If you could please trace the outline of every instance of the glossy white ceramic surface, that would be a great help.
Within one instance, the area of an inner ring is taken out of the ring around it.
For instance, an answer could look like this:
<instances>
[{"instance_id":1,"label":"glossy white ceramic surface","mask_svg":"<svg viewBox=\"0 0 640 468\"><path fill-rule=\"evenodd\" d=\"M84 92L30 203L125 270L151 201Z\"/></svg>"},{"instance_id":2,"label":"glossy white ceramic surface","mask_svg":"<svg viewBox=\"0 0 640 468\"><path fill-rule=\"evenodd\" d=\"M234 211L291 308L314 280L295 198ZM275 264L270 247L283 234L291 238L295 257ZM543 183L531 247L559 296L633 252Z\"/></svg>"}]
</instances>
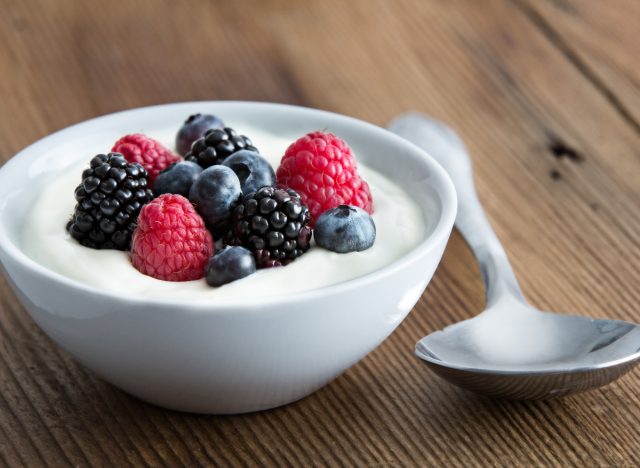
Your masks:
<instances>
[{"instance_id":1,"label":"glossy white ceramic surface","mask_svg":"<svg viewBox=\"0 0 640 468\"><path fill-rule=\"evenodd\" d=\"M433 159L411 144L381 128L348 117L317 110L277 104L241 102L196 102L148 107L105 116L62 130L23 150L0 169L0 260L15 292L35 321L54 341L92 371L123 390L149 402L172 409L205 413L238 413L270 408L301 399L333 379L380 344L406 316L423 292L441 258L456 216L456 195L449 178ZM19 249L23 219L34 199L32 187L43 184L75 161L71 154L80 146L90 152L105 152L105 148L95 147L96 135L114 140L123 134L135 132L140 126L161 128L179 121L194 112L209 112L234 120L243 120L274 133L299 134L324 127L339 134L353 147L361 161L405 187L424 209L424 215L431 217L426 238L407 255L388 266L351 281L311 291L255 300L185 302L178 299L152 300L126 293L116 294L106 293L62 276L35 263ZM69 159L59 156L69 151Z\"/></svg>"}]
</instances>

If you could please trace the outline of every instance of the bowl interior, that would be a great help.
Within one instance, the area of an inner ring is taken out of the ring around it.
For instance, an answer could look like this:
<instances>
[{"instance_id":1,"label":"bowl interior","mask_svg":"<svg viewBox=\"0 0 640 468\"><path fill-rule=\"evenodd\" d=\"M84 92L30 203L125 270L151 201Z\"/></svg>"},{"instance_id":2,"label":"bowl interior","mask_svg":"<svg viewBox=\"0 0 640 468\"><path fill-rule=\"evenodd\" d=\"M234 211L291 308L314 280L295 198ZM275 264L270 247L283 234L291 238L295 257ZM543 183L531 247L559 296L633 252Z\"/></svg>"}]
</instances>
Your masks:
<instances>
[{"instance_id":1,"label":"bowl interior","mask_svg":"<svg viewBox=\"0 0 640 468\"><path fill-rule=\"evenodd\" d=\"M62 130L39 141L20 152L0 169L0 250L54 280L74 283L77 287L88 287L38 265L21 251L21 234L25 217L43 187L60 173L84 160L88 161L93 155L107 151L112 143L124 134L137 132L155 134L161 132L174 135L185 117L195 112L208 112L223 116L228 125L241 129L243 125L261 128L275 135L293 139L312 130L323 129L333 132L347 141L353 150L358 160L394 181L406 190L420 206L426 226L424 239L407 257L422 249L430 249L443 236L448 236L455 217L456 201L454 189L446 174L435 161L415 146L379 127L348 117L324 111L280 104L223 101L171 104L131 110L96 118ZM382 270L390 268L404 259L400 259Z\"/></svg>"}]
</instances>

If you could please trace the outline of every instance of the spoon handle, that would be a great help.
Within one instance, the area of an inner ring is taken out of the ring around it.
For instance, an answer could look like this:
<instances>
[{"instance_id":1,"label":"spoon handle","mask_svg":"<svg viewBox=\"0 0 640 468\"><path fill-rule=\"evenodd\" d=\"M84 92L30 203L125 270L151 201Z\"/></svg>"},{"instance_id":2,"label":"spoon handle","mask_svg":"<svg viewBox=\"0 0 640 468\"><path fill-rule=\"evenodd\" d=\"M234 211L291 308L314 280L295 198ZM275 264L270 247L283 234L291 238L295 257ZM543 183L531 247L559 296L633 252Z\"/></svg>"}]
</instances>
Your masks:
<instances>
[{"instance_id":1,"label":"spoon handle","mask_svg":"<svg viewBox=\"0 0 640 468\"><path fill-rule=\"evenodd\" d=\"M413 143L431 155L446 171L454 184L458 198L458 209L455 225L470 246L479 264L484 283L488 305L495 303L502 297L510 296L525 302L524 298L505 251L490 224L479 201L474 184L470 157L462 141L454 131L443 123L418 113L407 113L393 120L389 126L389 130Z\"/></svg>"}]
</instances>

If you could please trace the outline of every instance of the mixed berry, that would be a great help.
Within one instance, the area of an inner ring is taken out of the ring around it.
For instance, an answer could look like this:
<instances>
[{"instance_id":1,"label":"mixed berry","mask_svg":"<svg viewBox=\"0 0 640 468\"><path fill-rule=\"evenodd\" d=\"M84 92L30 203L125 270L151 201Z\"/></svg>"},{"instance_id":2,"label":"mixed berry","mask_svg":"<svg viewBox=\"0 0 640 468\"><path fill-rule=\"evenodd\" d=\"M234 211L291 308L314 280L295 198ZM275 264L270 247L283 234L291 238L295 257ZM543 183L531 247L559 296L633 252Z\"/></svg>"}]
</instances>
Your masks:
<instances>
[{"instance_id":1,"label":"mixed berry","mask_svg":"<svg viewBox=\"0 0 640 468\"><path fill-rule=\"evenodd\" d=\"M219 165L214 165L203 170L192 186L189 193L189 199L194 205L211 231L218 237L223 235L228 231L232 209L238 202L242 194L240 182L233 170L225 166Z\"/></svg>"},{"instance_id":2,"label":"mixed berry","mask_svg":"<svg viewBox=\"0 0 640 468\"><path fill-rule=\"evenodd\" d=\"M211 286L217 287L222 285L248 276L256 272L256 263L254 255L247 249L241 246L228 246L221 250L217 251L215 255L211 257L206 267L205 274L207 283Z\"/></svg>"},{"instance_id":3,"label":"mixed berry","mask_svg":"<svg viewBox=\"0 0 640 468\"><path fill-rule=\"evenodd\" d=\"M250 249L254 255L259 268L263 268L286 265L309 250L312 231L309 225L310 219L310 214L308 209L302 202L298 193L290 189L281 189L270 186L266 186L244 196L241 202L237 204L233 211L232 220L232 229L227 242L232 245L242 245Z\"/></svg>"},{"instance_id":4,"label":"mixed berry","mask_svg":"<svg viewBox=\"0 0 640 468\"><path fill-rule=\"evenodd\" d=\"M194 141L189 152L186 154L185 159L196 163L205 168L215 165L221 164L227 157L240 150L249 150L257 153L258 149L253 144L249 138L243 135L239 135L234 129L227 127L220 129L215 129L207 130L198 140Z\"/></svg>"},{"instance_id":5,"label":"mixed berry","mask_svg":"<svg viewBox=\"0 0 640 468\"><path fill-rule=\"evenodd\" d=\"M202 219L197 213L190 201L181 195L163 194L143 207L139 216L137 228L134 232L131 247L131 261L134 267L144 274L159 279L169 281L188 281L202 278L205 267L214 250L213 240Z\"/></svg>"},{"instance_id":6,"label":"mixed berry","mask_svg":"<svg viewBox=\"0 0 640 468\"><path fill-rule=\"evenodd\" d=\"M185 156L191 149L192 144L197 140L201 138L206 131L216 129L223 129L225 126L222 120L216 116L209 114L202 114L198 113L189 116L181 127L176 136L176 149L179 155Z\"/></svg>"},{"instance_id":7,"label":"mixed berry","mask_svg":"<svg viewBox=\"0 0 640 468\"><path fill-rule=\"evenodd\" d=\"M130 163L119 153L110 153L100 154L91 159L89 167L83 171L81 184L75 190L76 205L72 217L66 225L70 235L84 246L97 249L109 249L128 250L131 243L131 237L136 228L138 215L143 206L153 199L153 193L147 187L147 174L144 168L136 162Z\"/></svg>"},{"instance_id":8,"label":"mixed berry","mask_svg":"<svg viewBox=\"0 0 640 468\"><path fill-rule=\"evenodd\" d=\"M344 141L331 133L319 131L314 131L300 138L288 147L277 170L277 177L278 183L297 191L300 195L304 203L308 206L312 216L312 224L326 210L342 205L358 206L370 214L373 212L372 196L368 185L358 174L355 158L350 149Z\"/></svg>"},{"instance_id":9,"label":"mixed berry","mask_svg":"<svg viewBox=\"0 0 640 468\"><path fill-rule=\"evenodd\" d=\"M374 222L367 212L356 206L340 205L322 213L317 219L314 230L314 237L317 245L335 252L344 253L366 250L373 245L376 235L376 228Z\"/></svg>"},{"instance_id":10,"label":"mixed berry","mask_svg":"<svg viewBox=\"0 0 640 468\"><path fill-rule=\"evenodd\" d=\"M263 187L276 185L276 176L274 171L269 162L257 153L249 150L240 150L225 159L222 164L232 169L236 174L241 184L241 189L244 194L248 194L256 191Z\"/></svg>"},{"instance_id":11,"label":"mixed berry","mask_svg":"<svg viewBox=\"0 0 640 468\"><path fill-rule=\"evenodd\" d=\"M172 164L181 160L181 158L157 141L142 134L131 134L120 138L113 146L111 152L122 154L129 163L138 163L143 166L147 173L148 184L152 186L158 174L164 169Z\"/></svg>"},{"instance_id":12,"label":"mixed berry","mask_svg":"<svg viewBox=\"0 0 640 468\"><path fill-rule=\"evenodd\" d=\"M153 187L153 193L157 196L166 193L180 194L188 198L190 190L192 186L198 177L203 171L202 167L195 163L187 161L182 161L171 165L159 173L154 182Z\"/></svg>"},{"instance_id":13,"label":"mixed berry","mask_svg":"<svg viewBox=\"0 0 640 468\"><path fill-rule=\"evenodd\" d=\"M72 238L89 248L129 250L132 265L143 274L166 281L187 281L204 279L214 288L248 276L260 269L286 266L313 248L322 248L339 253L357 252L370 248L375 241L376 229L372 218L373 202L369 186L358 174L355 158L345 142L330 132L315 131L301 137L288 147L276 171L247 137L224 125L221 119L210 114L194 114L185 121L175 137L177 154L152 138L141 134L126 135L115 142L111 153L94 156L82 174L82 181L75 191L76 207L66 227Z\"/></svg>"}]
</instances>

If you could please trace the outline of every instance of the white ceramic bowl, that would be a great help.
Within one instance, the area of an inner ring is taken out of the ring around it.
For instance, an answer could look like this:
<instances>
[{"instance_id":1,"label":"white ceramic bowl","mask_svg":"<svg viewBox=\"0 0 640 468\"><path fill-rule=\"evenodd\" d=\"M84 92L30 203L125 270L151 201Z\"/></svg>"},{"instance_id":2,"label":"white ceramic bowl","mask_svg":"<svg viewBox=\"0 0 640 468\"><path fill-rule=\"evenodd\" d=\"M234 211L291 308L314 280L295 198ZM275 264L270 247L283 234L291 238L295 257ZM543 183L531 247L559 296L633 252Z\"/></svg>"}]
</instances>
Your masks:
<instances>
[{"instance_id":1,"label":"white ceramic bowl","mask_svg":"<svg viewBox=\"0 0 640 468\"><path fill-rule=\"evenodd\" d=\"M243 102L194 102L135 109L90 120L55 133L21 151L0 169L0 260L17 295L36 323L59 345L92 371L121 389L144 400L168 408L201 413L236 413L266 409L298 400L326 384L374 349L396 328L420 298L440 260L456 216L456 195L451 182L441 167L420 149L383 129L355 119L318 110L276 104ZM415 249L388 266L353 280L316 290L259 300L238 299L236 303L222 305L174 300L151 300L127 294L110 294L62 276L32 261L21 249L21 231L24 219L38 192L33 191L77 160L77 148L89 147L106 134L110 138L135 131L143 121L146 128L163 127L181 122L187 115L197 112L209 112L271 131L301 134L312 129L331 128L351 145L362 162L393 179L414 196L429 218L427 235Z\"/></svg>"}]
</instances>

